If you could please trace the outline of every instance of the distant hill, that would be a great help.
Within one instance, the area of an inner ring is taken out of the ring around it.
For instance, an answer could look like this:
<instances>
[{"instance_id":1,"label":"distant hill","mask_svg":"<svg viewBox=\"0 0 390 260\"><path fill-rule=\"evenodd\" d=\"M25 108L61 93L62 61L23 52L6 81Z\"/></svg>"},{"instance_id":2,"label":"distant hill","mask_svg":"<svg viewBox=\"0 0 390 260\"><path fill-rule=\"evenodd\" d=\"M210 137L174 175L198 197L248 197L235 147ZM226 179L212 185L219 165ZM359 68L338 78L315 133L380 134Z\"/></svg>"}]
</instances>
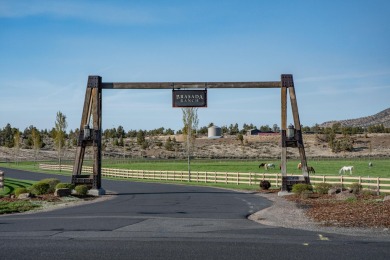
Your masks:
<instances>
[{"instance_id":1,"label":"distant hill","mask_svg":"<svg viewBox=\"0 0 390 260\"><path fill-rule=\"evenodd\" d=\"M376 125L383 124L385 128L390 128L390 108L388 108L374 115L370 116L353 119L342 120L336 121L329 121L325 122L320 125L322 127L330 127L335 123L341 123L342 126L361 127L365 128L371 126Z\"/></svg>"}]
</instances>

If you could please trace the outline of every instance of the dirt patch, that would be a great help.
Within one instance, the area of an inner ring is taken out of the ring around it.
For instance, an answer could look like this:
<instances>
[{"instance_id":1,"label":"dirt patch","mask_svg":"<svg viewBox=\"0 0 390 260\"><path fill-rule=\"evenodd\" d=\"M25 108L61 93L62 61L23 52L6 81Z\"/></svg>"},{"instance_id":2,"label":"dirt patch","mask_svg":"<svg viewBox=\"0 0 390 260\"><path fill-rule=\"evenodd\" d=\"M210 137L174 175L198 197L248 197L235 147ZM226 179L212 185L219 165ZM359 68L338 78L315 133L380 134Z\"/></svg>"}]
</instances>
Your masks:
<instances>
[{"instance_id":1,"label":"dirt patch","mask_svg":"<svg viewBox=\"0 0 390 260\"><path fill-rule=\"evenodd\" d=\"M274 193L269 193L259 192L258 195L273 201L274 204L270 207L251 215L250 219L259 223L272 226L331 233L336 233L348 235L355 235L367 237L385 237L390 238L390 201L383 201L382 197L374 196L358 196L356 201L339 201L332 197L327 195L322 195L314 199L304 199L295 195L290 195L281 197Z\"/></svg>"},{"instance_id":2,"label":"dirt patch","mask_svg":"<svg viewBox=\"0 0 390 260\"><path fill-rule=\"evenodd\" d=\"M286 198L286 199L294 201L298 205L304 205L307 209L306 213L309 218L325 226L349 227L372 228L390 228L390 201L383 201L382 197L370 195L367 196L361 195L356 196L356 199L340 201L335 199L334 196L323 195L316 199L302 199L298 196L293 195Z\"/></svg>"}]
</instances>

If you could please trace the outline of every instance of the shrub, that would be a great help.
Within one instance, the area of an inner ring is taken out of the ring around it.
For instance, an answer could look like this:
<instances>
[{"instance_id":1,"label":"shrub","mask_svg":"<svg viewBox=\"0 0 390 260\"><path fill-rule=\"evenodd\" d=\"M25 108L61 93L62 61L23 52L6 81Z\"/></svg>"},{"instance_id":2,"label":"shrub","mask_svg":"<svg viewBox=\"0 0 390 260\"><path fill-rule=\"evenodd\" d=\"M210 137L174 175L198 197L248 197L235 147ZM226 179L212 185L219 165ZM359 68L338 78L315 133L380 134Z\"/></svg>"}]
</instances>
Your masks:
<instances>
[{"instance_id":1,"label":"shrub","mask_svg":"<svg viewBox=\"0 0 390 260\"><path fill-rule=\"evenodd\" d=\"M6 202L0 201L0 214L12 213L17 212L17 213L22 212L28 211L36 207L40 207L36 204L31 203L33 202L27 201L20 201Z\"/></svg>"},{"instance_id":2,"label":"shrub","mask_svg":"<svg viewBox=\"0 0 390 260\"><path fill-rule=\"evenodd\" d=\"M348 197L350 198L346 198L345 201L351 203L357 202L357 198L355 197Z\"/></svg>"},{"instance_id":3,"label":"shrub","mask_svg":"<svg viewBox=\"0 0 390 260\"><path fill-rule=\"evenodd\" d=\"M141 144L142 149L144 149L144 150L149 147L149 143L146 141Z\"/></svg>"},{"instance_id":4,"label":"shrub","mask_svg":"<svg viewBox=\"0 0 390 260\"><path fill-rule=\"evenodd\" d=\"M87 195L88 193L88 186L86 185L79 185L75 187L75 190L78 195L83 196Z\"/></svg>"},{"instance_id":5,"label":"shrub","mask_svg":"<svg viewBox=\"0 0 390 260\"><path fill-rule=\"evenodd\" d=\"M42 182L37 182L32 185L31 190L32 193L38 195L47 194L50 188L50 185L48 183Z\"/></svg>"},{"instance_id":6,"label":"shrub","mask_svg":"<svg viewBox=\"0 0 390 260\"><path fill-rule=\"evenodd\" d=\"M174 151L174 144L169 136L168 139L166 141L164 146L166 150L170 151Z\"/></svg>"},{"instance_id":7,"label":"shrub","mask_svg":"<svg viewBox=\"0 0 390 260\"><path fill-rule=\"evenodd\" d=\"M73 190L75 187L75 185L70 183L58 183L55 188L58 189L65 188L69 188L67 189Z\"/></svg>"},{"instance_id":8,"label":"shrub","mask_svg":"<svg viewBox=\"0 0 390 260\"><path fill-rule=\"evenodd\" d=\"M21 194L25 193L29 193L29 190L27 188L23 187L18 187L20 188L16 188L14 192L15 196L17 197Z\"/></svg>"},{"instance_id":9,"label":"shrub","mask_svg":"<svg viewBox=\"0 0 390 260\"><path fill-rule=\"evenodd\" d=\"M372 196L379 195L376 193L379 193L375 190L368 189L365 189L361 190L361 193L365 196Z\"/></svg>"},{"instance_id":10,"label":"shrub","mask_svg":"<svg viewBox=\"0 0 390 260\"><path fill-rule=\"evenodd\" d=\"M312 185L308 184L304 184L300 183L298 184L294 184L292 187L292 192L297 194L301 194L305 191L313 191L313 189Z\"/></svg>"},{"instance_id":11,"label":"shrub","mask_svg":"<svg viewBox=\"0 0 390 260\"><path fill-rule=\"evenodd\" d=\"M60 181L59 179L51 178L46 178L48 179L43 179L38 182L42 183L46 183L49 184L49 188L47 192L48 193L54 193L55 189L57 184L61 182Z\"/></svg>"},{"instance_id":12,"label":"shrub","mask_svg":"<svg viewBox=\"0 0 390 260\"><path fill-rule=\"evenodd\" d=\"M262 190L267 190L271 187L271 183L270 182L266 180L262 180L259 185Z\"/></svg>"},{"instance_id":13,"label":"shrub","mask_svg":"<svg viewBox=\"0 0 390 260\"><path fill-rule=\"evenodd\" d=\"M363 189L361 184L357 183L352 183L349 187L349 188L351 192L351 193L358 194L363 190L361 189Z\"/></svg>"},{"instance_id":14,"label":"shrub","mask_svg":"<svg viewBox=\"0 0 390 260\"><path fill-rule=\"evenodd\" d=\"M313 191L309 190L303 190L300 194L300 195L302 199L306 199L310 198L311 194L313 194Z\"/></svg>"},{"instance_id":15,"label":"shrub","mask_svg":"<svg viewBox=\"0 0 390 260\"><path fill-rule=\"evenodd\" d=\"M317 183L319 184L315 185L315 191L316 189L317 193L322 194L328 194L329 189L333 186L332 185L328 183Z\"/></svg>"}]
</instances>

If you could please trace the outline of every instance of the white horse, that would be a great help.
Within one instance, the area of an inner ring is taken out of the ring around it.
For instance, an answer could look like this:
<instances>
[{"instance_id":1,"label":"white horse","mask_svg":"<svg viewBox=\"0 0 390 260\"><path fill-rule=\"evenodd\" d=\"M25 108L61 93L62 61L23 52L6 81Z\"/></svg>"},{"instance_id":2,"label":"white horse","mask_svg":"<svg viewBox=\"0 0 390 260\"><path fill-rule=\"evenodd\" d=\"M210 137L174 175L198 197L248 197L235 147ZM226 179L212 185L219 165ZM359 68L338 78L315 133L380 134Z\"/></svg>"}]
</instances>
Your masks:
<instances>
[{"instance_id":1,"label":"white horse","mask_svg":"<svg viewBox=\"0 0 390 260\"><path fill-rule=\"evenodd\" d=\"M353 172L353 168L355 167L351 166L344 166L339 170L339 174L343 174L341 173L345 174L346 171L349 171L351 176Z\"/></svg>"},{"instance_id":2,"label":"white horse","mask_svg":"<svg viewBox=\"0 0 390 260\"><path fill-rule=\"evenodd\" d=\"M269 164L265 164L264 167L266 170L270 168L271 168L275 169L275 165L272 163L267 163Z\"/></svg>"}]
</instances>

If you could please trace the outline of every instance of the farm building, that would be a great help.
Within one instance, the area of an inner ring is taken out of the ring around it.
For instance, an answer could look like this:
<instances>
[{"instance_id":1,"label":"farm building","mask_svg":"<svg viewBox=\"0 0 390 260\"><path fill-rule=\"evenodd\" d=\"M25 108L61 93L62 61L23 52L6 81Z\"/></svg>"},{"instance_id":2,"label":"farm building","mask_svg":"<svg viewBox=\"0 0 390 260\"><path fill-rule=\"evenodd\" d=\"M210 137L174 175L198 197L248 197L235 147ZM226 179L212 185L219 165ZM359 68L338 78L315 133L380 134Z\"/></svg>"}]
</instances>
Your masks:
<instances>
[{"instance_id":1,"label":"farm building","mask_svg":"<svg viewBox=\"0 0 390 260\"><path fill-rule=\"evenodd\" d=\"M263 136L276 135L280 134L278 132L268 131L263 131L256 129L251 129L247 131L246 135L248 136L252 136L256 135Z\"/></svg>"},{"instance_id":2,"label":"farm building","mask_svg":"<svg viewBox=\"0 0 390 260\"><path fill-rule=\"evenodd\" d=\"M255 135L259 135L261 131L257 129L249 129L251 130L247 130L247 136Z\"/></svg>"}]
</instances>

